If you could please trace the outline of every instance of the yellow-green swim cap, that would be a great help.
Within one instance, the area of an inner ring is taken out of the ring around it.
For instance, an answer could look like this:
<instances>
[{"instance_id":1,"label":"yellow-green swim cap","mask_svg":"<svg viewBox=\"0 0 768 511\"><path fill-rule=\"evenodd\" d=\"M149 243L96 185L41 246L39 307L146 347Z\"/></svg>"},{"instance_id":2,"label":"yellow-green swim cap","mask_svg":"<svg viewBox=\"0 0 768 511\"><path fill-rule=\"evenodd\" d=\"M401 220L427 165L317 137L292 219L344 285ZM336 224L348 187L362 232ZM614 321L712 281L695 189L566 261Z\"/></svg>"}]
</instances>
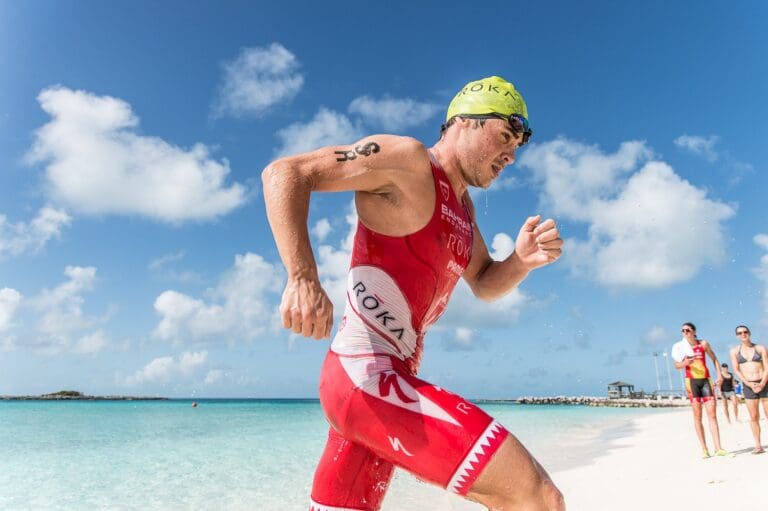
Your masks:
<instances>
[{"instance_id":1,"label":"yellow-green swim cap","mask_svg":"<svg viewBox=\"0 0 768 511\"><path fill-rule=\"evenodd\" d=\"M528 120L527 106L521 94L514 88L513 84L497 76L492 76L473 81L468 83L458 92L449 105L446 116L446 122L456 115L475 115L498 114L504 117L516 114Z\"/></svg>"}]
</instances>

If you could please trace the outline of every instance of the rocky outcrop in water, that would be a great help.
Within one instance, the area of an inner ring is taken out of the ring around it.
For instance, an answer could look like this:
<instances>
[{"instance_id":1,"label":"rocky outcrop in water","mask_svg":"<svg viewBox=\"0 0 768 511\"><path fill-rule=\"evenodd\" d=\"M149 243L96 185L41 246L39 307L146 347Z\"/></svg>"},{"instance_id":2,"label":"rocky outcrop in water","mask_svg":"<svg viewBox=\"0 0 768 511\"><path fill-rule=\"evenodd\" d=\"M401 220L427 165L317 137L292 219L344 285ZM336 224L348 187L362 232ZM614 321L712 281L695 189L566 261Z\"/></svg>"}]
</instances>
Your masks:
<instances>
[{"instance_id":1,"label":"rocky outcrop in water","mask_svg":"<svg viewBox=\"0 0 768 511\"><path fill-rule=\"evenodd\" d=\"M617 399L613 398L584 396L554 396L550 397L521 397L514 401L519 404L529 404L570 405L576 405L602 407L619 407L623 408L638 407L674 407L689 406L688 401L683 399L633 399L623 398Z\"/></svg>"}]
</instances>

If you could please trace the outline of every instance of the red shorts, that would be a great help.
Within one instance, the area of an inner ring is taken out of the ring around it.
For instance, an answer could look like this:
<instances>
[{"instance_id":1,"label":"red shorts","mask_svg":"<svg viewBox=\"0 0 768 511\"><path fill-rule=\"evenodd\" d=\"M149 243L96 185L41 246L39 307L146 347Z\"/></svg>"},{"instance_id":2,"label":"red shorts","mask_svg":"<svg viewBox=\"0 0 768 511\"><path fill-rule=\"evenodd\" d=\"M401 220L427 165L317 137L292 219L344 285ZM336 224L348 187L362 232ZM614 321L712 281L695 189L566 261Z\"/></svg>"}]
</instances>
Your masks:
<instances>
[{"instance_id":1,"label":"red shorts","mask_svg":"<svg viewBox=\"0 0 768 511\"><path fill-rule=\"evenodd\" d=\"M329 351L323 366L320 381L320 399L331 428L327 445L317 468L313 484L311 511L379 510L395 466L405 469L420 479L443 487L460 495L465 495L508 434L507 430L478 407L456 395L411 375L402 360L388 355L343 356Z\"/></svg>"}]
</instances>

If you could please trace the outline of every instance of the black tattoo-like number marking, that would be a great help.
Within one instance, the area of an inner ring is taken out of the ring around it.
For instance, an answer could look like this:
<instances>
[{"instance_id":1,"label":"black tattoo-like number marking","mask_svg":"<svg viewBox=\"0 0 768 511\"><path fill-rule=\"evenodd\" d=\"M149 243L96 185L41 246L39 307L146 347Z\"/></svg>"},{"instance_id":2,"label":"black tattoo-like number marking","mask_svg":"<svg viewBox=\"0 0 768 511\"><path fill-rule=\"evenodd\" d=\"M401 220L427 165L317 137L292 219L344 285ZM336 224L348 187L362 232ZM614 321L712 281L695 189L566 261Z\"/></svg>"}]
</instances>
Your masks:
<instances>
[{"instance_id":1,"label":"black tattoo-like number marking","mask_svg":"<svg viewBox=\"0 0 768 511\"><path fill-rule=\"evenodd\" d=\"M343 161L352 160L356 159L357 155L354 151L335 151L334 154L342 155L339 157L337 157L337 161Z\"/></svg>"},{"instance_id":2,"label":"black tattoo-like number marking","mask_svg":"<svg viewBox=\"0 0 768 511\"><path fill-rule=\"evenodd\" d=\"M335 151L334 154L338 154L337 161L347 161L356 159L358 155L368 156L372 153L378 153L380 150L380 145L374 142L370 142L363 145L356 146L354 150L340 151Z\"/></svg>"},{"instance_id":3,"label":"black tattoo-like number marking","mask_svg":"<svg viewBox=\"0 0 768 511\"><path fill-rule=\"evenodd\" d=\"M368 156L372 153L376 153L380 151L380 146L374 142L370 142L362 146L356 146L355 151L359 154L364 156Z\"/></svg>"}]
</instances>

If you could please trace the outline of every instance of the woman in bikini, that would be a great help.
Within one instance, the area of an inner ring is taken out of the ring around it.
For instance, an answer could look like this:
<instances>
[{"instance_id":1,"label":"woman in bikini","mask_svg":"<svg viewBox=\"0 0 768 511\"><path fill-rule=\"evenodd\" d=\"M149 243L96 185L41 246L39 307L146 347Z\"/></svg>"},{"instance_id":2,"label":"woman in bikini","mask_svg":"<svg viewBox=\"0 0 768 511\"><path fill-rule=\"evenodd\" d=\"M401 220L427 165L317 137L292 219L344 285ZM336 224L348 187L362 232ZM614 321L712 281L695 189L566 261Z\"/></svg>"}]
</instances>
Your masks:
<instances>
[{"instance_id":1,"label":"woman in bikini","mask_svg":"<svg viewBox=\"0 0 768 511\"><path fill-rule=\"evenodd\" d=\"M742 324L735 329L736 335L741 343L730 350L730 355L735 374L743 381L743 391L750 417L750 423L755 443L755 448L751 453L760 454L765 452L761 444L759 418L759 406L762 402L764 414L768 418L768 388L766 384L768 380L768 353L765 347L752 342L750 329Z\"/></svg>"}]
</instances>

